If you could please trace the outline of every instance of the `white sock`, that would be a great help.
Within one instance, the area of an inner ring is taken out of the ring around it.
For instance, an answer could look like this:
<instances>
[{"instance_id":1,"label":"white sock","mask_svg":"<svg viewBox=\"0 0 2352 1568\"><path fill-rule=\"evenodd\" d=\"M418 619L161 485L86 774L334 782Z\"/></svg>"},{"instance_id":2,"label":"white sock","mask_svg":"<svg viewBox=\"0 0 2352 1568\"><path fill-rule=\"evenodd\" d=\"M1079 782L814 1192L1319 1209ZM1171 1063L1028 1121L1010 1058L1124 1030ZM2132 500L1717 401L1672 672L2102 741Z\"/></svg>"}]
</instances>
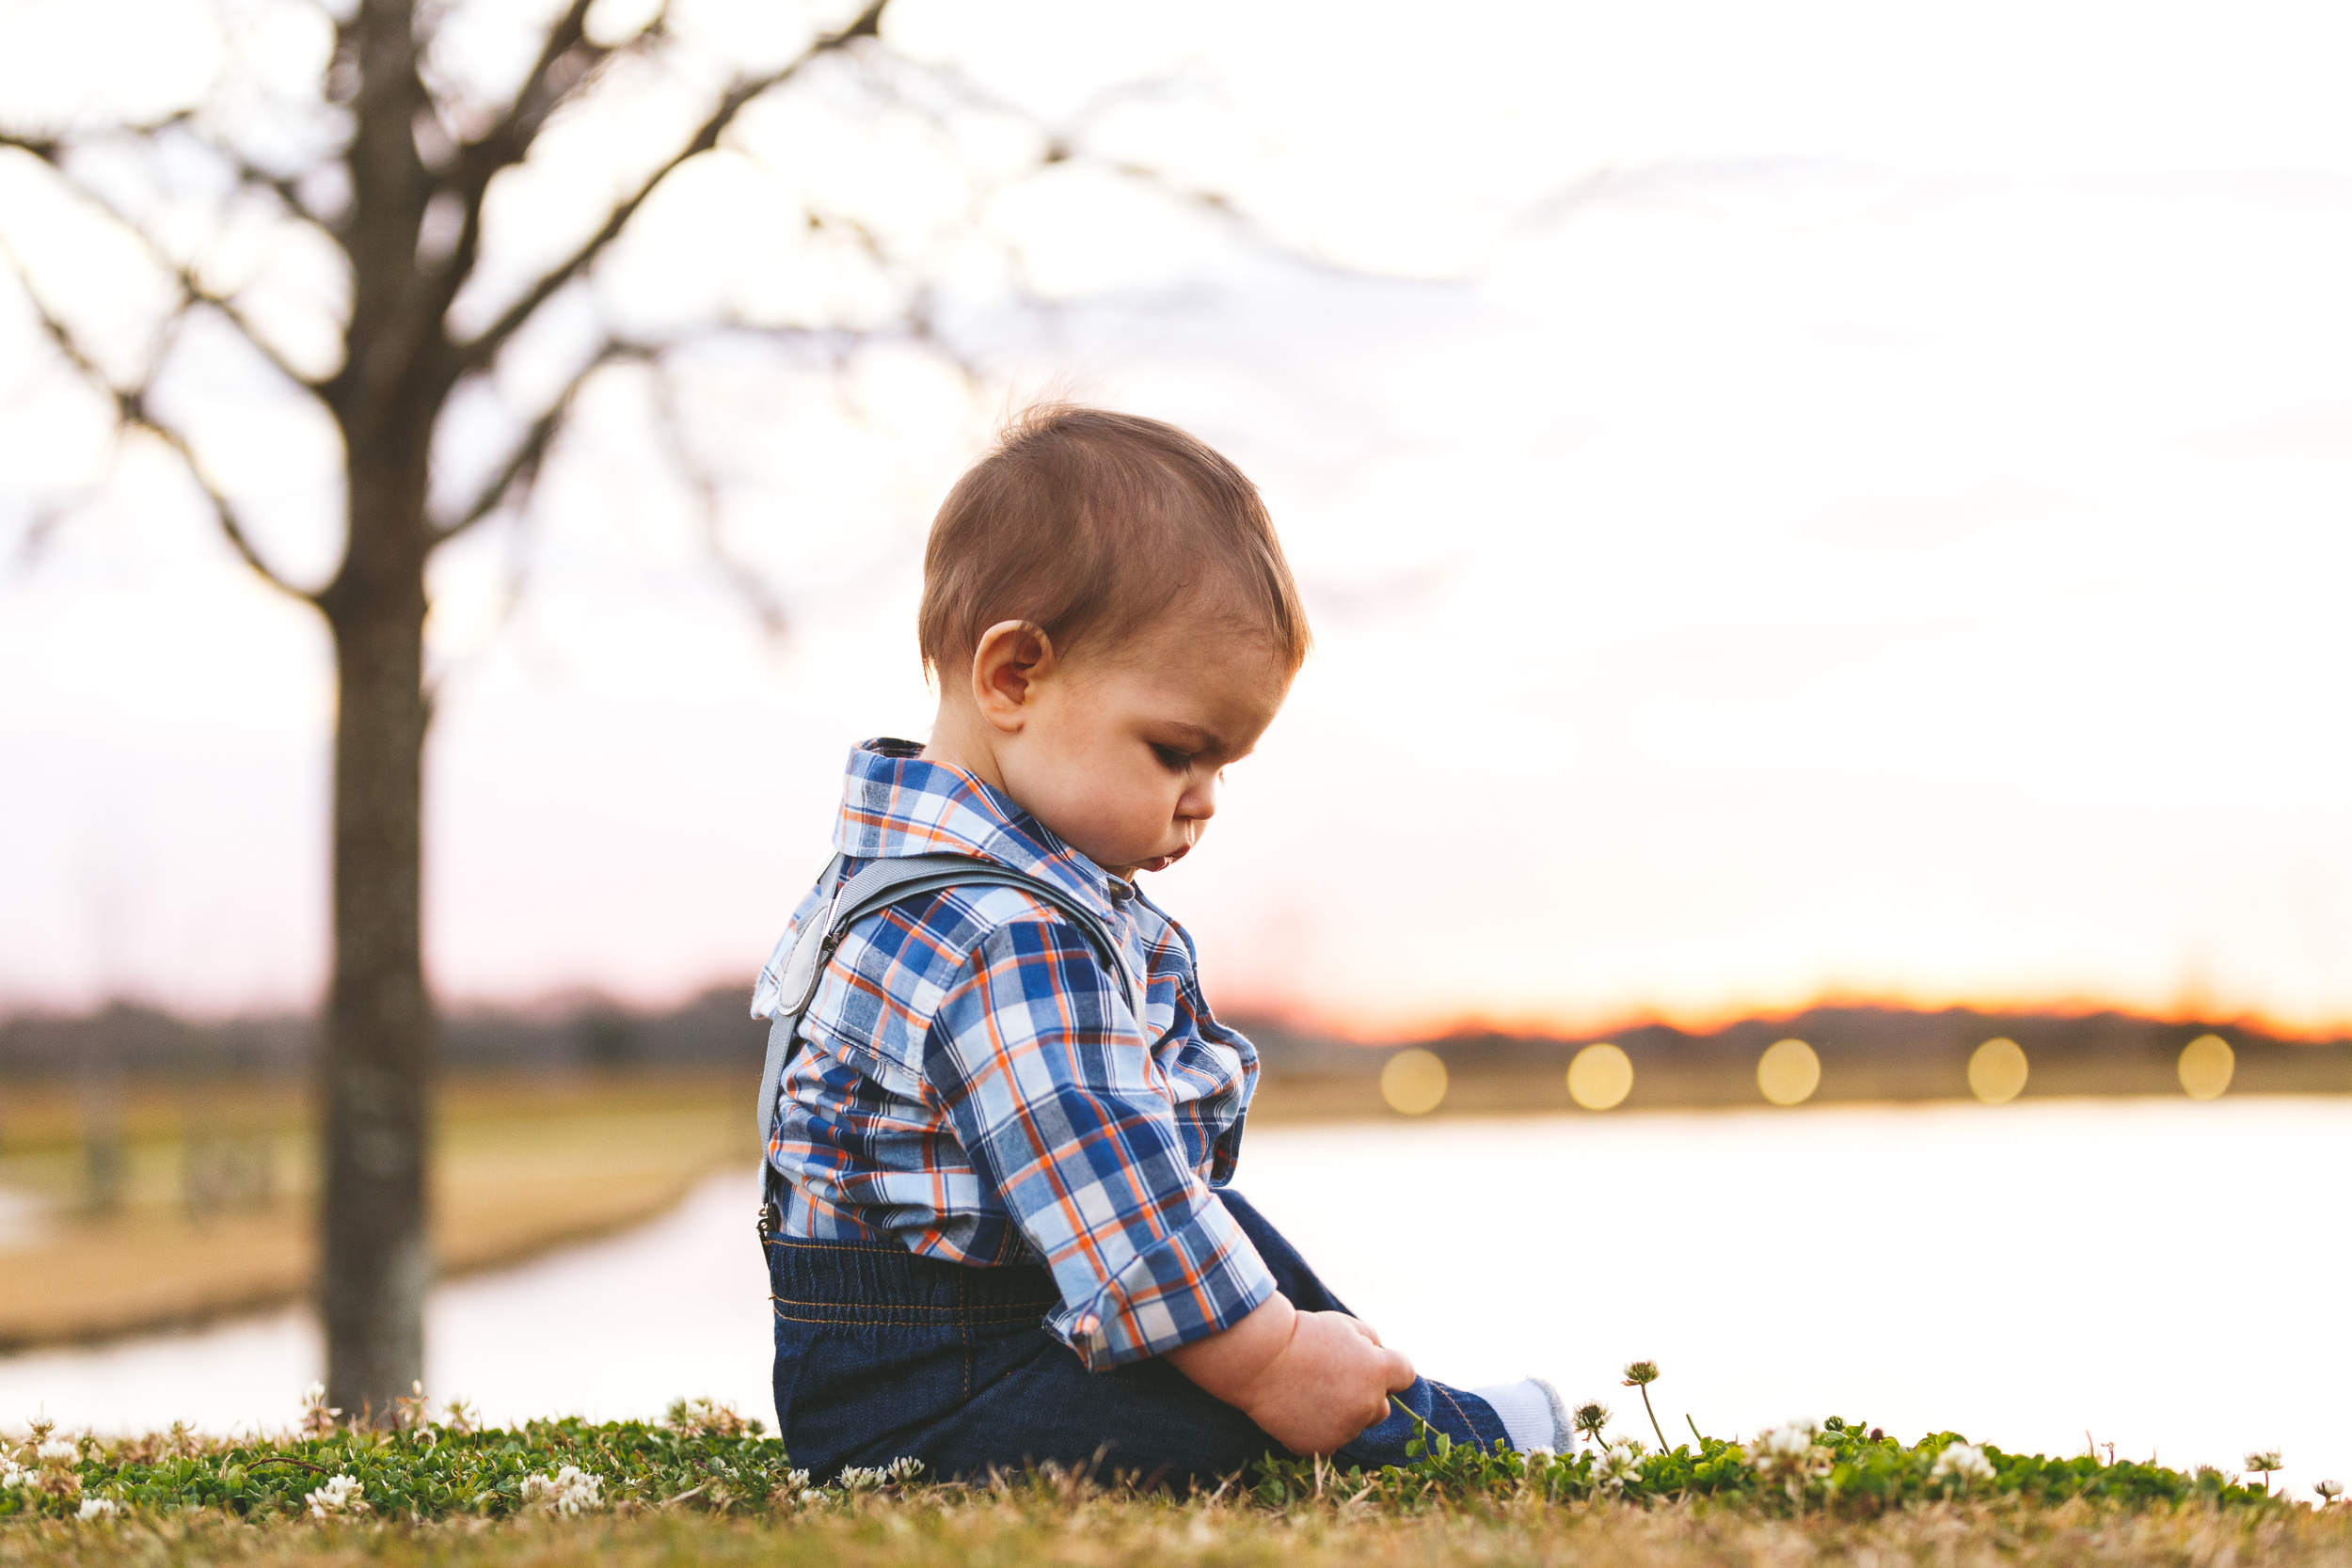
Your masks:
<instances>
[{"instance_id":1,"label":"white sock","mask_svg":"<svg viewBox=\"0 0 2352 1568\"><path fill-rule=\"evenodd\" d=\"M1489 1403L1502 1422L1512 1447L1522 1453L1539 1448L1558 1454L1574 1451L1574 1433L1566 1409L1553 1386L1547 1380L1529 1378L1512 1384L1470 1389L1471 1393Z\"/></svg>"}]
</instances>

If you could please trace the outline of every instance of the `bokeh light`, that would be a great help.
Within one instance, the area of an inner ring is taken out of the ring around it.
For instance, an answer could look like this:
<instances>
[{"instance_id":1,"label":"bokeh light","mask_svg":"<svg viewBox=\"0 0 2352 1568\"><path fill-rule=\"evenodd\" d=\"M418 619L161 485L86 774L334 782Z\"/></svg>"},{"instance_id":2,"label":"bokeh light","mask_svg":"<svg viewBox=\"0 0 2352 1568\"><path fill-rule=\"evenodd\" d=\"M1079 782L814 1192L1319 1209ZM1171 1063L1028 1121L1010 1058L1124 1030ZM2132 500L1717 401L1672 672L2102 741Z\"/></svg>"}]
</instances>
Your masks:
<instances>
[{"instance_id":1,"label":"bokeh light","mask_svg":"<svg viewBox=\"0 0 2352 1568\"><path fill-rule=\"evenodd\" d=\"M1971 1056L1967 1072L1969 1087L1978 1100L1988 1104L2000 1104L2015 1099L2022 1091L2028 1078L2028 1061L2021 1047L2006 1037L1986 1040Z\"/></svg>"},{"instance_id":2,"label":"bokeh light","mask_svg":"<svg viewBox=\"0 0 2352 1568\"><path fill-rule=\"evenodd\" d=\"M1756 1066L1757 1084L1765 1098L1775 1105L1794 1106L1809 1099L1819 1085L1820 1071L1819 1058L1808 1043L1801 1039L1789 1038L1776 1042L1763 1053Z\"/></svg>"},{"instance_id":3,"label":"bokeh light","mask_svg":"<svg viewBox=\"0 0 2352 1568\"><path fill-rule=\"evenodd\" d=\"M1416 1048L1399 1052L1383 1066L1380 1082L1383 1100L1391 1110L1406 1116L1422 1116L1436 1109L1444 1100L1448 1085L1446 1065L1432 1052Z\"/></svg>"},{"instance_id":4,"label":"bokeh light","mask_svg":"<svg viewBox=\"0 0 2352 1568\"><path fill-rule=\"evenodd\" d=\"M2178 1073L2183 1089L2192 1099L2205 1101L2217 1099L2228 1090L2234 1069L2234 1052L2225 1039L2217 1035L2208 1034L2197 1037L2183 1049L2178 1061Z\"/></svg>"},{"instance_id":5,"label":"bokeh light","mask_svg":"<svg viewBox=\"0 0 2352 1568\"><path fill-rule=\"evenodd\" d=\"M1634 1082L1633 1067L1627 1053L1615 1044L1603 1042L1586 1046L1576 1054L1567 1069L1566 1082L1570 1096L1581 1108L1597 1111L1611 1110L1625 1101Z\"/></svg>"}]
</instances>

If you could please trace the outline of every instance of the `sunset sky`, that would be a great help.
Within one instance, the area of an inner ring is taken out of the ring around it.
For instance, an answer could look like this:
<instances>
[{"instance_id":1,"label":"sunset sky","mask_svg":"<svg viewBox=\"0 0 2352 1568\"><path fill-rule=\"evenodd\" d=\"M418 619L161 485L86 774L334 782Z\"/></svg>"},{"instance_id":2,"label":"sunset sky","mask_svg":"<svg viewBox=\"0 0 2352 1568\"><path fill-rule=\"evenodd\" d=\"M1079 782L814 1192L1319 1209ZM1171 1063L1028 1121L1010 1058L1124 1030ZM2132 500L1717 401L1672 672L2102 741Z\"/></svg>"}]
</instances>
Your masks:
<instances>
[{"instance_id":1,"label":"sunset sky","mask_svg":"<svg viewBox=\"0 0 2352 1568\"><path fill-rule=\"evenodd\" d=\"M781 598L789 627L771 642L708 563L628 375L596 386L543 492L536 534L485 531L439 562L432 641L446 683L429 760L429 958L445 1000L516 1002L588 990L651 1006L750 976L820 861L845 750L930 722L912 627L928 517L1004 407L1055 390L1178 421L1227 451L1264 487L1313 612L1319 650L1198 853L1150 887L1199 937L1211 1001L1385 1037L1478 1020L1548 1029L1800 1006L1821 995L2258 1014L2302 1030L2352 1027L2352 99L2340 86L2351 22L2326 7L1527 5L1481 11L1242 3L1164 10L937 1L894 12L892 39L1052 118L1114 80L1175 71L1184 92L1104 131L1124 151L1236 196L1254 238L1083 181L1040 182L994 210L1058 309L1014 311L976 292L961 321L988 371L978 392L914 352L872 356L839 383L714 356L691 414L723 473L726 534ZM99 458L0 270L0 1010L83 1006L113 993L210 1013L308 1005L323 977L328 658L321 627L243 572L153 453L132 452L99 499L30 548L32 501L86 483ZM606 285L660 309L711 291L827 285L760 260L787 196L749 145L682 196L678 233L625 249ZM315 574L331 549L333 450L258 394L219 439L278 560ZM108 90L166 100L219 62L160 29ZM915 162L848 148L834 168L890 200L927 201ZM71 6L0 5L66 58L96 59ZM0 233L47 221L24 161L0 155ZM0 113L65 90L0 41ZM548 179L512 193L511 231L526 235L579 191Z\"/></svg>"}]
</instances>

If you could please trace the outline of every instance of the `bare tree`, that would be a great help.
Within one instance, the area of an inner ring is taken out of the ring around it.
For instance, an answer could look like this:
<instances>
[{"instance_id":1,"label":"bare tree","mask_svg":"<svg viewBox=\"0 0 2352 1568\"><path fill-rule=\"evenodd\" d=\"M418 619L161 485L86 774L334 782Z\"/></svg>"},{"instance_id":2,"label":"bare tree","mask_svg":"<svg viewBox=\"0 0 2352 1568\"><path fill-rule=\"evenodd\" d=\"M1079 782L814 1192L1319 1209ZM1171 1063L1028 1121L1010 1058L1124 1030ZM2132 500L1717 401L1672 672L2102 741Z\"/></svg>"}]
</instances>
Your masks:
<instances>
[{"instance_id":1,"label":"bare tree","mask_svg":"<svg viewBox=\"0 0 2352 1568\"><path fill-rule=\"evenodd\" d=\"M885 336L951 351L934 315L927 258L898 236L809 198L803 221L863 254L886 303L787 321L713 317L682 328L632 328L578 308L618 244L653 218L682 168L731 144L749 117L799 92L862 95L931 119L953 144L956 116L1009 113L964 80L896 55L882 40L885 0L839 15L755 66L725 58L660 6L621 26L605 24L622 6L547 0L517 80L467 66L456 41L469 13L453 0L213 0L232 65L244 34L306 10L332 51L292 96L214 87L154 115L52 113L47 123L0 123L0 157L25 158L87 218L137 250L168 296L142 337L99 318L0 220L0 250L57 356L107 402L119 435L142 435L172 451L201 492L222 539L263 580L324 617L339 676L332 791L332 951L320 1076L322 1293L331 1402L383 1417L422 1373L422 1298L429 1277L426 1167L435 1033L421 942L421 774L433 699L426 658L427 565L437 550L488 520L526 518L533 488L590 379L615 364L659 365L695 334L753 332L833 353ZM196 337L223 330L293 395L324 410L342 440L343 541L331 573L310 584L280 569L242 498L207 458L204 430L169 393L168 377ZM632 135L600 212L533 266L493 257L485 214L501 182L526 173L552 136L650 94L672 110L666 135ZM254 267L227 257L305 247L331 258L340 285L323 348ZM521 409L501 403L499 371L534 336L569 342L552 393ZM488 462L452 456L453 412L502 405L505 444ZM1075 132L1037 127L1014 164L1032 170L1082 158Z\"/></svg>"}]
</instances>

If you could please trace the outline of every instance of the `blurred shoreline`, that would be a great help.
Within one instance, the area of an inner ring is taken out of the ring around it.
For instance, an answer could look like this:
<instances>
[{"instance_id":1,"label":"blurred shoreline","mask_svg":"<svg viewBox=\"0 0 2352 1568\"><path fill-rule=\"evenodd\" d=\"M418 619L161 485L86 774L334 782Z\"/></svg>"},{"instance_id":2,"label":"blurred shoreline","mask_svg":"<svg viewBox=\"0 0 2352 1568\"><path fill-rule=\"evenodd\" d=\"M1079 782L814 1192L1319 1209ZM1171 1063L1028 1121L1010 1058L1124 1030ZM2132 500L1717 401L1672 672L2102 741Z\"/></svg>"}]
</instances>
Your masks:
<instances>
[{"instance_id":1,"label":"blurred shoreline","mask_svg":"<svg viewBox=\"0 0 2352 1568\"><path fill-rule=\"evenodd\" d=\"M2236 1058L2232 1093L2352 1093L2352 1036L2323 1039L2294 1037L2242 1018L2162 1019L2122 1011L1906 1006L1833 1001L1788 1012L1761 1012L1705 1030L1652 1022L1574 1035L1477 1029L1375 1041L1350 1040L1294 1020L1235 1012L1225 1017L1259 1047L1269 1095L1284 1085L1374 1082L1394 1051L1418 1047L1442 1059L1454 1083L1558 1081L1558 1091L1523 1106L1459 1103L1450 1092L1440 1110L1575 1109L1565 1082L1566 1065L1586 1046L1608 1041L1624 1050L1635 1072L1624 1109L1762 1104L1754 1075L1757 1056L1780 1038L1804 1039L1820 1060L1815 1101L1970 1099L1967 1066L1972 1052L1991 1038L2014 1039L2031 1065L2021 1097L2178 1095L2177 1055L2189 1041L2210 1034L2227 1039ZM313 1018L285 1013L199 1022L138 1004L116 1003L89 1012L0 1015L0 1154L19 1136L11 1099L31 1095L51 1105L70 1086L86 1113L121 1095L160 1101L245 1080L278 1090L307 1082L316 1037ZM670 1008L634 1008L596 997L558 997L523 1007L452 1009L440 1019L439 1067L452 1082L506 1080L516 1093L532 1083L580 1088L620 1074L685 1079L742 1077L745 1095L763 1057L767 1024L748 1017L749 987L721 986Z\"/></svg>"},{"instance_id":2,"label":"blurred shoreline","mask_svg":"<svg viewBox=\"0 0 2352 1568\"><path fill-rule=\"evenodd\" d=\"M15 1018L0 1028L0 1354L199 1325L301 1302L310 1295L315 1267L310 1022L287 1017L200 1024L119 1005L81 1018ZM1348 1043L1268 1020L1235 1019L1259 1045L1264 1069L1251 1120L1263 1127L1768 1108L1757 1065L1775 1041L1804 1039L1819 1069L1804 1105L1968 1101L1971 1055L1989 1039L2013 1040L2029 1067L2018 1100L2186 1098L2179 1063L2189 1041L2218 1034L2230 1044L2229 1096L2352 1096L2352 1040L2297 1044L2231 1023L2151 1020L2111 1011L2081 1015L1831 1006L1693 1034L1658 1023L1581 1038L1466 1033L1380 1047ZM664 1012L632 1012L595 1000L445 1019L433 1172L435 1252L443 1278L481 1273L655 1220L713 1172L753 1168L758 1152L747 1113L766 1033L727 987ZM1619 1050L1631 1076L1608 1111L1579 1107L1568 1065L1603 1039ZM1384 1071L1408 1049L1442 1064L1438 1099L1423 1117L1406 1117L1384 1088Z\"/></svg>"}]
</instances>

